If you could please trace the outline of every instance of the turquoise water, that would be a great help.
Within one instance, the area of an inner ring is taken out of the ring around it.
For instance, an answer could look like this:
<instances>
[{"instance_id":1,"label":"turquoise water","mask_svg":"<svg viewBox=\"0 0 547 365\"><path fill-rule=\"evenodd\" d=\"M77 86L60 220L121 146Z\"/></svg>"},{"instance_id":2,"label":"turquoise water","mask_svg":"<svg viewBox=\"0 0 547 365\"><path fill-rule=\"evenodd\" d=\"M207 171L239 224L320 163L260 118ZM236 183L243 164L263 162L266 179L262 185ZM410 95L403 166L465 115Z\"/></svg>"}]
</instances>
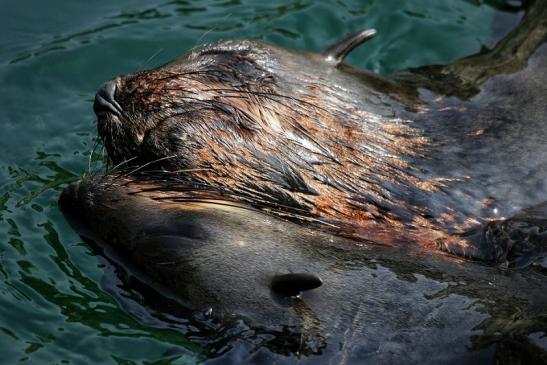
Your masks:
<instances>
[{"instance_id":1,"label":"turquoise water","mask_svg":"<svg viewBox=\"0 0 547 365\"><path fill-rule=\"evenodd\" d=\"M489 46L517 21L518 14L499 11L495 2L471 1L269 1L134 1L121 4L109 1L24 1L5 3L0 16L0 101L0 122L2 133L0 147L0 333L0 363L58 364L135 363L179 364L195 362L204 350L199 343L193 343L176 330L143 320L105 289L104 265L70 228L57 208L57 198L64 185L90 170L101 169L100 147L91 162L89 156L95 145L95 118L91 108L94 94L100 84L116 75L163 64L196 45L220 39L251 38L302 50L320 50L341 36L364 27L375 27L380 35L350 56L349 63L381 73L389 73L408 67L449 61L478 51L482 46ZM171 348L182 345L184 353L171 354Z\"/></svg>"}]
</instances>

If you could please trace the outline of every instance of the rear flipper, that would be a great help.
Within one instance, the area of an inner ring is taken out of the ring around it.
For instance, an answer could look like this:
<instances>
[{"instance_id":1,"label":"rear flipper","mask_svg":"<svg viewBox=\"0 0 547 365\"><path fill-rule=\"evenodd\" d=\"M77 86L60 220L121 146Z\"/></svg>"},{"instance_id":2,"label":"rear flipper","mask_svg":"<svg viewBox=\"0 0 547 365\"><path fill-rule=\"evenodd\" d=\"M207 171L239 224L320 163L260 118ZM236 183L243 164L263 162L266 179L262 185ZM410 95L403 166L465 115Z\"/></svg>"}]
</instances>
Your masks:
<instances>
[{"instance_id":1,"label":"rear flipper","mask_svg":"<svg viewBox=\"0 0 547 365\"><path fill-rule=\"evenodd\" d=\"M547 202L543 203L521 211L513 217L505 220L493 221L472 231L468 232L462 236L472 245L466 248L454 249L450 246L446 247L449 251L489 264L506 266L513 268L520 268L535 265L547 270Z\"/></svg>"}]
</instances>

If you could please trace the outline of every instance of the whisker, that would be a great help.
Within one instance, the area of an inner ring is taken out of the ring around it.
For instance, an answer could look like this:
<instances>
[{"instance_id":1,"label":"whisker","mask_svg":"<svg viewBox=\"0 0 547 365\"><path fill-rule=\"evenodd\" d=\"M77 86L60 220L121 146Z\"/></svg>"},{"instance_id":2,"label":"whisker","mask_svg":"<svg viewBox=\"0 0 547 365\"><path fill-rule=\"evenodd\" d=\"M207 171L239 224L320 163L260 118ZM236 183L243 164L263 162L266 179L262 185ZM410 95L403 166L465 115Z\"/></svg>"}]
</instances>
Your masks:
<instances>
[{"instance_id":1,"label":"whisker","mask_svg":"<svg viewBox=\"0 0 547 365\"><path fill-rule=\"evenodd\" d=\"M170 155L172 156L167 156L154 160L150 161L146 163L141 166L137 167L136 169L132 170L126 174L122 175L123 176L131 175L138 171L142 170L145 167L158 162L165 160L174 158L178 156L179 155Z\"/></svg>"},{"instance_id":2,"label":"whisker","mask_svg":"<svg viewBox=\"0 0 547 365\"><path fill-rule=\"evenodd\" d=\"M218 23L213 26L213 27L202 34L197 40L195 44L196 45L198 45L205 36L213 31L217 28L219 23ZM232 16L232 13L229 13L221 19L220 20L221 24L222 23L230 17Z\"/></svg>"},{"instance_id":3,"label":"whisker","mask_svg":"<svg viewBox=\"0 0 547 365\"><path fill-rule=\"evenodd\" d=\"M94 154L96 149L99 145L99 142L96 138L95 141L93 148L90 153L88 161L88 166L87 173L90 173L91 171L91 165L93 157Z\"/></svg>"},{"instance_id":4,"label":"whisker","mask_svg":"<svg viewBox=\"0 0 547 365\"><path fill-rule=\"evenodd\" d=\"M107 173L109 173L114 171L124 165L127 164L132 161L138 158L136 157L138 156L134 156L130 158L125 160L114 166L109 170L107 170Z\"/></svg>"},{"instance_id":5,"label":"whisker","mask_svg":"<svg viewBox=\"0 0 547 365\"><path fill-rule=\"evenodd\" d=\"M161 53L165 49L161 48L158 50L153 54L141 65L140 69L146 68L146 67L151 60Z\"/></svg>"}]
</instances>

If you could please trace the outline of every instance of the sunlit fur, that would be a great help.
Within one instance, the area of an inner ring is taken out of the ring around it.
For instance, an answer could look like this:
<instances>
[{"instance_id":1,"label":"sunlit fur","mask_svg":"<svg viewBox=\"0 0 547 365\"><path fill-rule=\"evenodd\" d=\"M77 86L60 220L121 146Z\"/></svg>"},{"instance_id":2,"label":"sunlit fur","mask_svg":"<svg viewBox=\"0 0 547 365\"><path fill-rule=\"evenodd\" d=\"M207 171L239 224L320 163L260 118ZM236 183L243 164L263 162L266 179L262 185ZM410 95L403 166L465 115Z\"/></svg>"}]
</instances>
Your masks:
<instances>
[{"instance_id":1,"label":"sunlit fur","mask_svg":"<svg viewBox=\"0 0 547 365\"><path fill-rule=\"evenodd\" d=\"M125 113L120 117L110 114L99 117L99 131L113 164L131 160L140 172L155 168L170 172L154 178L164 181L163 190L170 190L181 199L212 197L246 203L252 206L295 221L316 224L337 234L381 244L414 243L474 257L479 245L471 245L461 236L468 228L482 224L447 206L435 207L435 213L425 203L452 181L444 176L423 176L413 162L418 158L427 160L432 142L404 116L409 107L393 86L367 87L358 78L367 78L368 84L381 83L370 74L343 72L326 64L319 55L292 52L248 41L228 41L197 49L172 64L153 70L140 72L117 79L116 99Z\"/></svg>"}]
</instances>

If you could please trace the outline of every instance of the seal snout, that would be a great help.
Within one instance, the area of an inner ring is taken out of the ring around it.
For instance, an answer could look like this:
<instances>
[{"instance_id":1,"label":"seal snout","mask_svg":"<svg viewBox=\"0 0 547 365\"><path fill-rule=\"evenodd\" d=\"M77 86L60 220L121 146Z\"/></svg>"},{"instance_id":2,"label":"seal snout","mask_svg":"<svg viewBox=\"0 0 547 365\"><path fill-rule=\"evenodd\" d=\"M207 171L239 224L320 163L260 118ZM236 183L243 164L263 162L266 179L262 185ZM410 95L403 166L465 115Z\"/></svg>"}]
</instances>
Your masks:
<instances>
[{"instance_id":1,"label":"seal snout","mask_svg":"<svg viewBox=\"0 0 547 365\"><path fill-rule=\"evenodd\" d=\"M123 110L119 104L115 99L115 94L117 86L115 81L111 80L103 84L96 94L93 107L96 114L99 116L104 113L113 113L114 115L121 116Z\"/></svg>"}]
</instances>

